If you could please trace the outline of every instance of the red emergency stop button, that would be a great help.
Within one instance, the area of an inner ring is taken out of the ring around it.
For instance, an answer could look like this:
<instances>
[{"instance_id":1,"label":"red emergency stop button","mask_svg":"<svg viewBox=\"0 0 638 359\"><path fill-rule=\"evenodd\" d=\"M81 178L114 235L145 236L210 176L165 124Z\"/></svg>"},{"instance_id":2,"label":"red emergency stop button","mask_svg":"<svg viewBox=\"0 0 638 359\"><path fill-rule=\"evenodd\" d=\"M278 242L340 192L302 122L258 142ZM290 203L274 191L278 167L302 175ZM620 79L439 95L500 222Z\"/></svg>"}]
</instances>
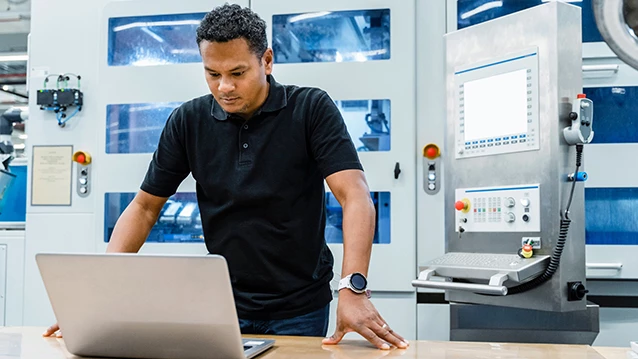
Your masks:
<instances>
[{"instance_id":1,"label":"red emergency stop button","mask_svg":"<svg viewBox=\"0 0 638 359\"><path fill-rule=\"evenodd\" d=\"M470 207L470 202L466 197L465 199L455 202L455 208L457 211L461 211L465 213L466 213L469 211Z\"/></svg>"},{"instance_id":2,"label":"red emergency stop button","mask_svg":"<svg viewBox=\"0 0 638 359\"><path fill-rule=\"evenodd\" d=\"M586 94L578 94L577 97L577 99L581 99L586 98Z\"/></svg>"},{"instance_id":3,"label":"red emergency stop button","mask_svg":"<svg viewBox=\"0 0 638 359\"><path fill-rule=\"evenodd\" d=\"M440 156L440 150L438 146L434 144L427 144L423 149L423 156L431 160L433 160L436 158Z\"/></svg>"},{"instance_id":4,"label":"red emergency stop button","mask_svg":"<svg viewBox=\"0 0 638 359\"><path fill-rule=\"evenodd\" d=\"M87 153L82 151L78 151L73 154L73 161L77 162L79 164L83 165L87 165L91 163L91 158L90 154Z\"/></svg>"}]
</instances>

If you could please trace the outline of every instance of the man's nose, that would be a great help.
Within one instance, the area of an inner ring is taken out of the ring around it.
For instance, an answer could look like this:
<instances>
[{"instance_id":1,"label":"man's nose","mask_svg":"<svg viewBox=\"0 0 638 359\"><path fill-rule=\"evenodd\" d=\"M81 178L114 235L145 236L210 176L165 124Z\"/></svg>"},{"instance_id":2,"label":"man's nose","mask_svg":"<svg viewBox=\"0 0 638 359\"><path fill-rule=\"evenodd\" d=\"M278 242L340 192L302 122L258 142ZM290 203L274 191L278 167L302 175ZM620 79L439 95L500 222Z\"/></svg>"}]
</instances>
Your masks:
<instances>
[{"instance_id":1,"label":"man's nose","mask_svg":"<svg viewBox=\"0 0 638 359\"><path fill-rule=\"evenodd\" d=\"M233 91L234 89L234 83L227 78L222 78L219 83L218 90L222 93L229 93Z\"/></svg>"}]
</instances>

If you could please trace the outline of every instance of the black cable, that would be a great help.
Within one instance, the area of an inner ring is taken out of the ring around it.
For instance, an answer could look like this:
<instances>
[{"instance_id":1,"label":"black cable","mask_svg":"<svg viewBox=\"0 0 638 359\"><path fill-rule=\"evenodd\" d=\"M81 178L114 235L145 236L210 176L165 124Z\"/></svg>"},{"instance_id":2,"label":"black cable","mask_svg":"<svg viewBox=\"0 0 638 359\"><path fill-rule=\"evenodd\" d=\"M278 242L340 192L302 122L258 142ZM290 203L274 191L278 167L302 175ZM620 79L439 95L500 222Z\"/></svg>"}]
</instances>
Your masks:
<instances>
[{"instance_id":1,"label":"black cable","mask_svg":"<svg viewBox=\"0 0 638 359\"><path fill-rule=\"evenodd\" d=\"M15 90L16 89L11 89L7 87L1 86L0 87L0 91L3 92L19 97L23 98L24 99L28 99L28 95Z\"/></svg>"},{"instance_id":2,"label":"black cable","mask_svg":"<svg viewBox=\"0 0 638 359\"><path fill-rule=\"evenodd\" d=\"M560 230L558 240L551 256L550 261L544 273L528 282L512 287L508 287L508 295L516 294L528 291L535 288L549 280L556 272L559 266L561 257L566 241L571 220L569 217L569 211L572 202L576 181L576 176L581 165L583 145L581 144L576 146L577 153L576 160L576 168L568 202L562 218L560 222Z\"/></svg>"}]
</instances>

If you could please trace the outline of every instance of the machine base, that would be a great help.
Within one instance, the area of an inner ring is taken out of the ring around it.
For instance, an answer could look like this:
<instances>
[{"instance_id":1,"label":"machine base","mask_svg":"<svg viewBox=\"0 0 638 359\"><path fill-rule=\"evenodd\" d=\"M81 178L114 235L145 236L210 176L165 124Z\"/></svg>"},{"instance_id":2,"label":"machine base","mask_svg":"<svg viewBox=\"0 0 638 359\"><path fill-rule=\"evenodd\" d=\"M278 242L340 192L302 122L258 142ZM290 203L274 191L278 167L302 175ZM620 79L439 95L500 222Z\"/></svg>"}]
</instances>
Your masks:
<instances>
[{"instance_id":1,"label":"machine base","mask_svg":"<svg viewBox=\"0 0 638 359\"><path fill-rule=\"evenodd\" d=\"M592 345L599 332L599 306L588 302L586 310L566 312L554 312L481 305L450 303L450 341L471 341L511 343L581 344L586 345Z\"/></svg>"}]
</instances>

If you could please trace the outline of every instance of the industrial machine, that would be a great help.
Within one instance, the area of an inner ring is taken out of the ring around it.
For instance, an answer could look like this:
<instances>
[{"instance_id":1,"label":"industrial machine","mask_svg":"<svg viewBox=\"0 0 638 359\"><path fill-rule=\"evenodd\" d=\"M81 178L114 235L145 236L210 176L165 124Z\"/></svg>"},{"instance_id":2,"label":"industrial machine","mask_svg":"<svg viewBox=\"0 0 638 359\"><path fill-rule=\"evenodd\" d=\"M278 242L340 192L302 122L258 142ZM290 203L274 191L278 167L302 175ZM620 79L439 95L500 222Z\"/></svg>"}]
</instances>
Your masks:
<instances>
[{"instance_id":1,"label":"industrial machine","mask_svg":"<svg viewBox=\"0 0 638 359\"><path fill-rule=\"evenodd\" d=\"M446 79L447 116L443 156L445 221L445 255L422 264L418 278L411 283L416 287L444 289L451 305L450 340L508 341L558 343L592 343L598 332L598 308L586 302L584 196L583 182L587 179L583 160L584 148L593 138L593 103L582 95L580 9L568 4L554 2L446 34Z\"/></svg>"},{"instance_id":2,"label":"industrial machine","mask_svg":"<svg viewBox=\"0 0 638 359\"><path fill-rule=\"evenodd\" d=\"M638 2L631 0L592 0L592 5L597 27L602 37L613 52L623 61L635 69L638 69Z\"/></svg>"},{"instance_id":3,"label":"industrial machine","mask_svg":"<svg viewBox=\"0 0 638 359\"><path fill-rule=\"evenodd\" d=\"M16 177L17 176L9 171L9 165L14 159L14 148L11 140L11 136L13 132L13 124L22 122L28 118L28 109L24 109L15 107L7 110L0 117L0 214L2 212L5 196Z\"/></svg>"}]
</instances>

